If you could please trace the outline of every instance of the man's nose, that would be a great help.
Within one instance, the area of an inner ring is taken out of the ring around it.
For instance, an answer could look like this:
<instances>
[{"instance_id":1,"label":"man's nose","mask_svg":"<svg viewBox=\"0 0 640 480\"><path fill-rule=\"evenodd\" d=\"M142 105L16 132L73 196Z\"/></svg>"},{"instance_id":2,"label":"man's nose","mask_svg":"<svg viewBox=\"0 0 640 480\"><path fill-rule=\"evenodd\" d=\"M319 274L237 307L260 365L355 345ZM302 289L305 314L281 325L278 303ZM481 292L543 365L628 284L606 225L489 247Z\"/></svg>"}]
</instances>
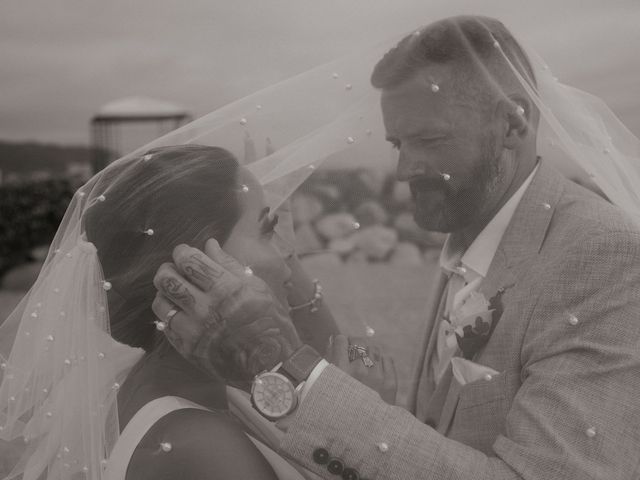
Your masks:
<instances>
[{"instance_id":1,"label":"man's nose","mask_svg":"<svg viewBox=\"0 0 640 480\"><path fill-rule=\"evenodd\" d=\"M406 151L407 150L401 148L399 152L398 161L396 172L397 181L407 181L413 177L416 176L425 174L425 159L415 153Z\"/></svg>"}]
</instances>

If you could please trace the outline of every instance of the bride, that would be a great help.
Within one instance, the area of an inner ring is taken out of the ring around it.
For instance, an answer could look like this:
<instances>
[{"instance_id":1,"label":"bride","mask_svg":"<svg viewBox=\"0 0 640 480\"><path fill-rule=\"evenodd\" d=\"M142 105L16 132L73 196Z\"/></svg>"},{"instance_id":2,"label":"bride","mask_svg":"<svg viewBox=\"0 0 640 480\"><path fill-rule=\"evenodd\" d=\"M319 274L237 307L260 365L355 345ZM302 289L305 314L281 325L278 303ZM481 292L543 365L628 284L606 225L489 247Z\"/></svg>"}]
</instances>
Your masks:
<instances>
[{"instance_id":1,"label":"bride","mask_svg":"<svg viewBox=\"0 0 640 480\"><path fill-rule=\"evenodd\" d=\"M329 336L338 332L329 310L318 302L314 311L296 306L313 297L315 285L302 271L295 256L275 231L279 216L267 206L260 183L231 153L221 148L197 145L181 145L155 148L142 156L115 164L90 181L75 197L84 201L75 229L82 231L75 245L59 250L48 263L28 299L31 325L21 324L11 357L6 365L2 393L9 393L9 407L3 414L4 432L22 433L27 446L24 459L13 472L24 471L24 478L38 478L43 471L51 478L75 478L76 474L113 479L174 478L206 478L214 471L219 478L247 478L256 479L301 478L299 473L259 440L245 433L246 428L230 413L224 379L209 376L183 359L168 342L164 331L171 324L155 321L151 308L155 295L153 276L160 265L170 261L174 245L186 243L204 248L207 239L216 239L228 253L248 267L246 271L264 280L284 307L292 304L291 315L305 340L323 352ZM32 418L24 425L21 420L28 409ZM230 393L241 399L242 391L231 389ZM290 332L293 341L298 341L296 332ZM44 341L31 343L33 337Z\"/></svg>"},{"instance_id":2,"label":"bride","mask_svg":"<svg viewBox=\"0 0 640 480\"><path fill-rule=\"evenodd\" d=\"M195 145L182 145L151 150L145 159L121 173L108 188L107 198L88 209L83 217L87 241L95 247L105 277L112 284L107 294L111 334L118 342L143 348L146 353L128 375L118 393L118 416L122 433L107 464L107 478L141 479L163 477L204 478L214 471L219 478L271 479L278 476L291 478L296 472L259 442L246 435L241 424L229 414L223 378L213 379L188 363L169 345L164 334L165 325L154 321L150 307L154 298L153 277L158 265L171 259L171 245L193 243L204 246L207 239L213 238L269 285L284 306L289 296L301 295L291 287L309 280L292 277L292 270L285 261L285 253L278 250L275 229L279 217L266 205L260 186L250 173L240 166L230 153L220 148ZM325 308L316 318L314 341L326 341L328 334L335 332L335 327Z\"/></svg>"}]
</instances>

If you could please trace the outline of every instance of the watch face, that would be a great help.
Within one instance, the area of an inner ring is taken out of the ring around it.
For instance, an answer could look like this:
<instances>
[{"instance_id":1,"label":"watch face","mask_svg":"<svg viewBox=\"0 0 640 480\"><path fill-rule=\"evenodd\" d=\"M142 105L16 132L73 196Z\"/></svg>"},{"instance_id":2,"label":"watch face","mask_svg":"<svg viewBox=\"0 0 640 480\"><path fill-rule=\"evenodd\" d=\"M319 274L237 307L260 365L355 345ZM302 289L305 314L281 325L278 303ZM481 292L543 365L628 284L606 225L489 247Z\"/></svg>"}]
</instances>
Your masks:
<instances>
[{"instance_id":1,"label":"watch face","mask_svg":"<svg viewBox=\"0 0 640 480\"><path fill-rule=\"evenodd\" d=\"M297 395L294 387L290 380L281 374L273 372L267 372L257 376L253 383L251 398L256 409L265 416L272 419L277 419L285 416L291 412L295 407L297 402Z\"/></svg>"}]
</instances>

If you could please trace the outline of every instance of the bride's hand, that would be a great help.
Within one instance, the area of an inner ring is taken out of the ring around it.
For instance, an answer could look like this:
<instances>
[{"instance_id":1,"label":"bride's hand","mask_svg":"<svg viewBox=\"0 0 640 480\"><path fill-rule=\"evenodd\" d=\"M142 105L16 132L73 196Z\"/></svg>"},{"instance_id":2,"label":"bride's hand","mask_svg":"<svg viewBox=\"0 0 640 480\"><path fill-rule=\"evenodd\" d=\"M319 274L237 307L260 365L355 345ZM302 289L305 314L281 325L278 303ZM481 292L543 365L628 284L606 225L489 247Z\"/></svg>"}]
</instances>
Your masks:
<instances>
[{"instance_id":1,"label":"bride's hand","mask_svg":"<svg viewBox=\"0 0 640 480\"><path fill-rule=\"evenodd\" d=\"M302 344L285 308L278 302L265 282L246 269L222 250L214 239L207 241L204 252L186 245L176 247L173 254L174 264L165 264L160 267L154 279L158 293L152 307L154 312L160 321L167 321L171 309L179 310L171 318L164 332L176 350L188 360L214 376L220 376L229 381L238 382L250 380L257 374L288 358Z\"/></svg>"},{"instance_id":2,"label":"bride's hand","mask_svg":"<svg viewBox=\"0 0 640 480\"><path fill-rule=\"evenodd\" d=\"M334 335L327 349L326 360L333 364L360 382L379 393L382 399L389 404L394 405L397 389L397 380L395 366L392 357L382 354L378 347L366 345L372 340L363 338L349 337L342 335ZM370 358L373 362L373 366L367 367L361 357L349 360L349 345L367 347Z\"/></svg>"}]
</instances>

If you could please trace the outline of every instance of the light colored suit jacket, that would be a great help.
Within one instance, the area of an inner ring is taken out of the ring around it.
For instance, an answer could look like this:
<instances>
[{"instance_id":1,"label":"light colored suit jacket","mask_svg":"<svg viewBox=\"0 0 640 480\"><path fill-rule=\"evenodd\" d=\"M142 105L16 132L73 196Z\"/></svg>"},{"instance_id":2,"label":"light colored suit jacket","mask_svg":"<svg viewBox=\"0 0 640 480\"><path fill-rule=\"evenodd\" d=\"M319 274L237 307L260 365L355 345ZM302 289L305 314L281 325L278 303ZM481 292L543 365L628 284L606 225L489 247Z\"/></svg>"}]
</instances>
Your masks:
<instances>
[{"instance_id":1,"label":"light colored suit jacket","mask_svg":"<svg viewBox=\"0 0 640 480\"><path fill-rule=\"evenodd\" d=\"M428 405L418 405L427 424L403 408L386 405L377 394L331 365L315 381L280 446L284 453L326 478L339 478L328 472L326 463L318 463L318 452L326 451L344 467L354 468L362 478L397 479L640 479L640 227L609 203L571 182L543 162L525 194L503 238L480 290L488 299L502 287L515 284L502 295L504 311L490 339L474 360L501 373L461 386L449 371L436 389L432 381L423 382L420 398L428 398ZM426 327L425 358L430 358L437 320Z\"/></svg>"}]
</instances>

